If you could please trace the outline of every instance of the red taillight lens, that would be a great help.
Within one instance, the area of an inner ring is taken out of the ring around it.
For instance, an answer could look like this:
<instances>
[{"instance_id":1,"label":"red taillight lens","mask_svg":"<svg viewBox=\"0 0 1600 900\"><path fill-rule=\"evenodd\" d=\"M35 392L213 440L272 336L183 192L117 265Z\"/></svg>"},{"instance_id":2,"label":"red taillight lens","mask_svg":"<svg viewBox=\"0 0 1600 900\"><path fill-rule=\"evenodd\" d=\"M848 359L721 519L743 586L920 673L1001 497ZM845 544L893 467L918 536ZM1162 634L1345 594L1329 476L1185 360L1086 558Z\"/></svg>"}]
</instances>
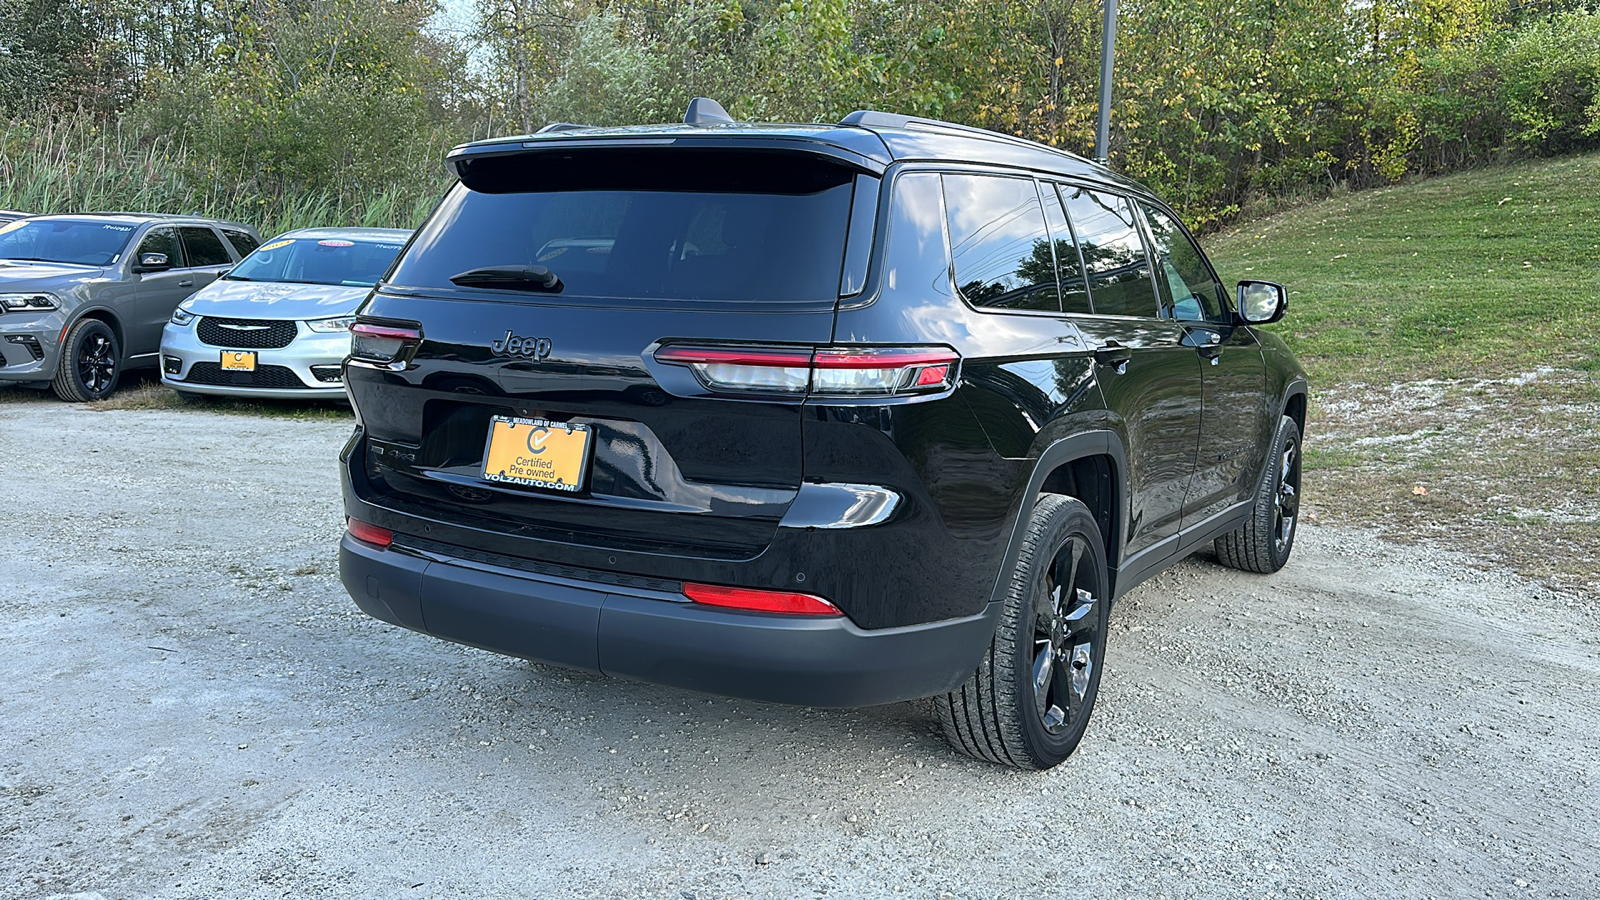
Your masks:
<instances>
[{"instance_id":1,"label":"red taillight lens","mask_svg":"<svg viewBox=\"0 0 1600 900\"><path fill-rule=\"evenodd\" d=\"M657 350L655 357L659 362L690 367L703 385L714 390L744 391L768 393L803 394L807 390L810 378L811 352L809 348L785 349L729 348L666 346Z\"/></svg>"},{"instance_id":2,"label":"red taillight lens","mask_svg":"<svg viewBox=\"0 0 1600 900\"><path fill-rule=\"evenodd\" d=\"M753 611L798 615L841 616L840 610L828 601L816 596L798 593L685 583L682 589L684 594L696 603L713 606Z\"/></svg>"},{"instance_id":3,"label":"red taillight lens","mask_svg":"<svg viewBox=\"0 0 1600 900\"><path fill-rule=\"evenodd\" d=\"M816 351L811 389L814 394L837 395L891 395L938 392L948 387L951 367L958 358L954 352L944 348L824 348Z\"/></svg>"},{"instance_id":4,"label":"red taillight lens","mask_svg":"<svg viewBox=\"0 0 1600 900\"><path fill-rule=\"evenodd\" d=\"M357 321L350 326L352 338L351 356L356 359L388 365L400 361L406 352L415 350L422 340L421 328L375 324Z\"/></svg>"},{"instance_id":5,"label":"red taillight lens","mask_svg":"<svg viewBox=\"0 0 1600 900\"><path fill-rule=\"evenodd\" d=\"M824 347L813 350L809 348L752 348L665 346L655 352L657 362L690 367L702 384L713 390L724 391L846 397L885 396L939 392L950 388L958 355L947 348Z\"/></svg>"},{"instance_id":6,"label":"red taillight lens","mask_svg":"<svg viewBox=\"0 0 1600 900\"><path fill-rule=\"evenodd\" d=\"M347 518L347 528L352 537L367 543L383 548L390 546L393 540L393 534L391 530L372 525L352 518Z\"/></svg>"}]
</instances>

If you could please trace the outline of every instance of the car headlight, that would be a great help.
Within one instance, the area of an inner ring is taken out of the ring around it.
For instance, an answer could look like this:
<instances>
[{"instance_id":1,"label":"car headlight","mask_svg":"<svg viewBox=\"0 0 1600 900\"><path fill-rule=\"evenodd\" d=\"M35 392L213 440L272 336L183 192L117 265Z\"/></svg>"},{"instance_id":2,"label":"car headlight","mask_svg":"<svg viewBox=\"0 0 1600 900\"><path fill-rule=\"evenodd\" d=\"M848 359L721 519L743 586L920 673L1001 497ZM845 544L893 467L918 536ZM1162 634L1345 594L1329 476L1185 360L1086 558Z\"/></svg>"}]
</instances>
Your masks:
<instances>
[{"instance_id":1,"label":"car headlight","mask_svg":"<svg viewBox=\"0 0 1600 900\"><path fill-rule=\"evenodd\" d=\"M175 309L171 317L170 322L175 325L180 326L185 326L194 321L198 316L180 307Z\"/></svg>"},{"instance_id":2,"label":"car headlight","mask_svg":"<svg viewBox=\"0 0 1600 900\"><path fill-rule=\"evenodd\" d=\"M59 308L59 300L53 295L45 293L6 293L0 295L0 310L11 311L53 310Z\"/></svg>"},{"instance_id":3,"label":"car headlight","mask_svg":"<svg viewBox=\"0 0 1600 900\"><path fill-rule=\"evenodd\" d=\"M306 323L310 331L323 333L344 332L348 331L350 326L355 320L354 315L334 318L310 320Z\"/></svg>"}]
</instances>

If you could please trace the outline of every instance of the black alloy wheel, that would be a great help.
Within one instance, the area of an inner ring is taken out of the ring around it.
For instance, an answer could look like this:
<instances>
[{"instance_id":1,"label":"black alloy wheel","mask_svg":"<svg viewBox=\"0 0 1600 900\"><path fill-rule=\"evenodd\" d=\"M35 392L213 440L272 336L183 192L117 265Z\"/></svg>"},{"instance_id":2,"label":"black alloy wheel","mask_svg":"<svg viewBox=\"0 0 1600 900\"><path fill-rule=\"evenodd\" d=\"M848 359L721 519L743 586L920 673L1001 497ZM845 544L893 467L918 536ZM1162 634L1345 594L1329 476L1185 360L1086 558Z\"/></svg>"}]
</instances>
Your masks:
<instances>
[{"instance_id":1,"label":"black alloy wheel","mask_svg":"<svg viewBox=\"0 0 1600 900\"><path fill-rule=\"evenodd\" d=\"M1280 421L1255 492L1252 512L1244 524L1234 531L1216 539L1215 546L1218 561L1228 567L1260 573L1274 573L1286 564L1292 552L1297 527L1300 517L1302 440L1300 430L1294 418L1283 416Z\"/></svg>"},{"instance_id":2,"label":"black alloy wheel","mask_svg":"<svg viewBox=\"0 0 1600 900\"><path fill-rule=\"evenodd\" d=\"M61 355L51 387L62 400L76 402L104 399L115 390L121 371L121 349L114 332L105 322L86 317L73 324L67 331L60 350Z\"/></svg>"},{"instance_id":3,"label":"black alloy wheel","mask_svg":"<svg viewBox=\"0 0 1600 900\"><path fill-rule=\"evenodd\" d=\"M1298 519L1300 482L1300 459L1298 434L1289 436L1278 457L1278 485L1274 496L1275 520L1273 534L1275 552L1286 560L1292 543Z\"/></svg>"},{"instance_id":4,"label":"black alloy wheel","mask_svg":"<svg viewBox=\"0 0 1600 900\"><path fill-rule=\"evenodd\" d=\"M1096 675L1095 649L1102 641L1096 607L1105 601L1096 595L1092 575L1083 565L1090 548L1082 535L1073 534L1058 550L1050 565L1047 582L1037 596L1034 620L1034 659L1030 668L1036 712L1045 731L1053 736L1063 733L1069 725L1084 718L1088 690Z\"/></svg>"},{"instance_id":5,"label":"black alloy wheel","mask_svg":"<svg viewBox=\"0 0 1600 900\"><path fill-rule=\"evenodd\" d=\"M1065 760L1081 742L1092 713L1103 666L1110 600L1106 551L1093 514L1079 500L1061 495L1043 495L1034 507L995 636L974 675L959 689L936 699L945 736L958 749L980 759L1024 769L1046 770Z\"/></svg>"}]
</instances>

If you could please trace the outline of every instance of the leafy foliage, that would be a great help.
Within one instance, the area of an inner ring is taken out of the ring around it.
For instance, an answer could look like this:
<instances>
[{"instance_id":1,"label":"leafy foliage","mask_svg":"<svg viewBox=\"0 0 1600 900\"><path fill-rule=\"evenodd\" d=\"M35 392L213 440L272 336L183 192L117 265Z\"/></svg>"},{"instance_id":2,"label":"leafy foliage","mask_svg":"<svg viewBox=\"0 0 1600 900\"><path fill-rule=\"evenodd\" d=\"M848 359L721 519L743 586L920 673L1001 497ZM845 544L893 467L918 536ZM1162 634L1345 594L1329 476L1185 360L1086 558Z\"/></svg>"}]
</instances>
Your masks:
<instances>
[{"instance_id":1,"label":"leafy foliage","mask_svg":"<svg viewBox=\"0 0 1600 900\"><path fill-rule=\"evenodd\" d=\"M0 205L54 211L121 186L114 205L225 211L253 222L323 214L345 220L411 224L445 184L438 157L452 144L486 134L530 131L551 120L613 125L676 120L694 95L717 97L737 118L829 122L858 107L937 117L1021 135L1083 154L1092 150L1098 86L1101 5L1083 0L473 0L474 22L464 34L429 27L439 0L0 0L0 116L10 121L0 172ZM1565 153L1600 146L1600 15L1572 0L1371 0L1123 0L1120 13L1110 163L1169 197L1192 222L1206 229L1309 197L1519 156Z\"/></svg>"}]
</instances>

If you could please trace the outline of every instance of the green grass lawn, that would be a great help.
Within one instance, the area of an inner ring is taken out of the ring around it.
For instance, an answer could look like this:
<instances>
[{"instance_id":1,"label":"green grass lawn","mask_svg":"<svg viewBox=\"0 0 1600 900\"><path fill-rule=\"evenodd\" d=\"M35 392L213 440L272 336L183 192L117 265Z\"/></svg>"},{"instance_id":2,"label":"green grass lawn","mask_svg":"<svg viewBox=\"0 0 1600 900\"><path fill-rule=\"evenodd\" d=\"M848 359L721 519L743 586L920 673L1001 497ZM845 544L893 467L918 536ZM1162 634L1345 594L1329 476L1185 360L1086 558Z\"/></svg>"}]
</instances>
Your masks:
<instances>
[{"instance_id":1,"label":"green grass lawn","mask_svg":"<svg viewBox=\"0 0 1600 900\"><path fill-rule=\"evenodd\" d=\"M1290 290L1290 315L1278 329L1321 381L1381 381L1433 377L1508 377L1543 366L1594 371L1600 326L1600 154L1483 170L1346 196L1292 210L1210 238L1206 243L1224 280L1256 278L1281 282Z\"/></svg>"},{"instance_id":2,"label":"green grass lawn","mask_svg":"<svg viewBox=\"0 0 1600 900\"><path fill-rule=\"evenodd\" d=\"M1395 537L1437 540L1593 598L1600 596L1600 351L1600 154L1515 164L1330 199L1239 227L1204 241L1225 281L1254 278L1282 282L1290 291L1290 313L1273 329L1285 337L1310 372L1313 394L1307 453L1308 504L1323 520L1380 527Z\"/></svg>"}]
</instances>

